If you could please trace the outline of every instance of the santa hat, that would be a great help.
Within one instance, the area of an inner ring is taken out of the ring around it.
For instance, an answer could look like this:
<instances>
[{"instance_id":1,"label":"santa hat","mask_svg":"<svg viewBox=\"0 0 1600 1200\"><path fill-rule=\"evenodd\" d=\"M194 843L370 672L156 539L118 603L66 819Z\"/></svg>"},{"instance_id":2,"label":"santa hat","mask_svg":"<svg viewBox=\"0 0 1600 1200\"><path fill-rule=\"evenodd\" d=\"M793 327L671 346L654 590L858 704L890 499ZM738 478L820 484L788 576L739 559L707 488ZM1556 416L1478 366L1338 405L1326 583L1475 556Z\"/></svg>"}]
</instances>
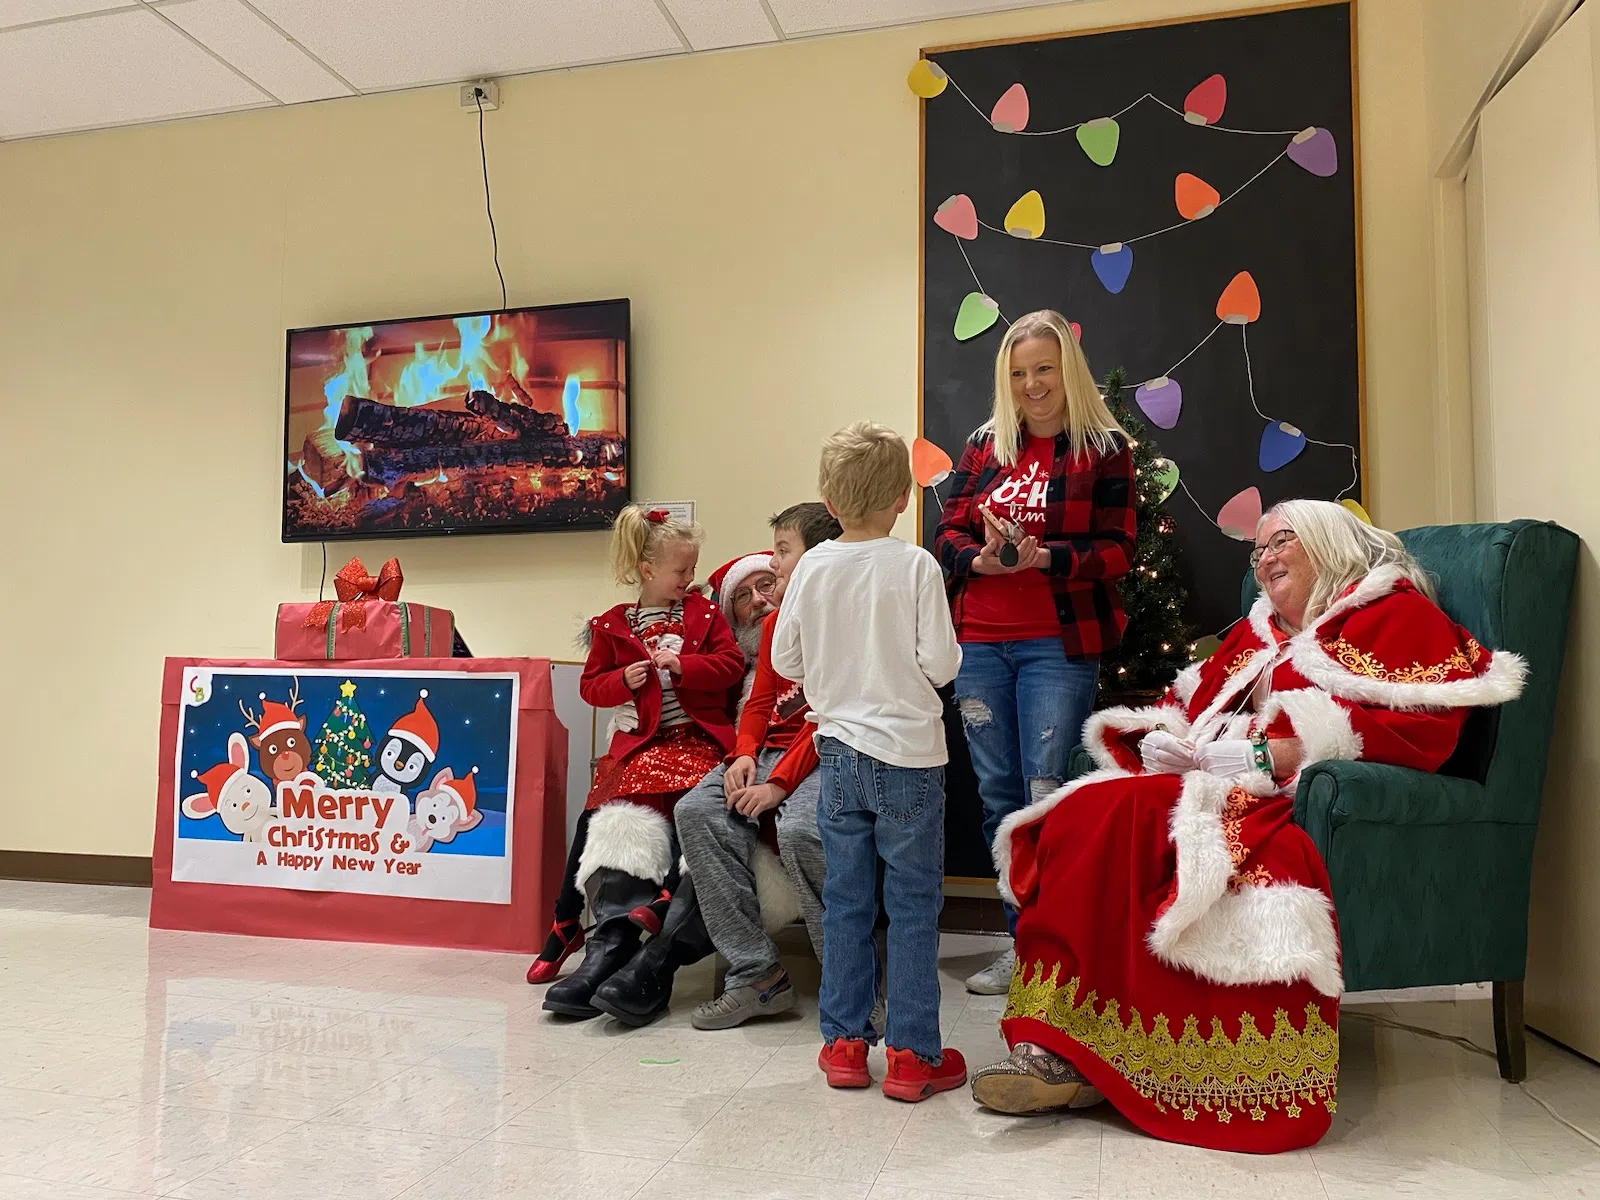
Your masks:
<instances>
[{"instance_id":1,"label":"santa hat","mask_svg":"<svg viewBox=\"0 0 1600 1200\"><path fill-rule=\"evenodd\" d=\"M430 762L437 757L439 736L437 724L424 702L429 692L424 689L419 692L419 699L413 710L396 721L388 732L390 736L398 737L409 741L421 748Z\"/></svg>"},{"instance_id":2,"label":"santa hat","mask_svg":"<svg viewBox=\"0 0 1600 1200\"><path fill-rule=\"evenodd\" d=\"M259 697L264 703L263 713L257 736L261 739L278 730L289 728L302 728L301 718L288 706L275 701L267 700L265 693L260 693Z\"/></svg>"},{"instance_id":3,"label":"santa hat","mask_svg":"<svg viewBox=\"0 0 1600 1200\"><path fill-rule=\"evenodd\" d=\"M734 559L720 567L710 575L708 580L726 619L733 624L733 610L732 599L742 583L757 572L773 572L771 554L764 552L759 552Z\"/></svg>"},{"instance_id":4,"label":"santa hat","mask_svg":"<svg viewBox=\"0 0 1600 1200\"><path fill-rule=\"evenodd\" d=\"M439 787L450 790L459 800L463 817L471 815L475 809L476 791L475 776L479 769L474 765L467 776L460 779L452 778L442 781Z\"/></svg>"},{"instance_id":5,"label":"santa hat","mask_svg":"<svg viewBox=\"0 0 1600 1200\"><path fill-rule=\"evenodd\" d=\"M230 761L222 763L209 769L203 773L191 770L190 776L198 781L205 787L214 807L218 806L223 789L231 779L244 768L237 766Z\"/></svg>"}]
</instances>

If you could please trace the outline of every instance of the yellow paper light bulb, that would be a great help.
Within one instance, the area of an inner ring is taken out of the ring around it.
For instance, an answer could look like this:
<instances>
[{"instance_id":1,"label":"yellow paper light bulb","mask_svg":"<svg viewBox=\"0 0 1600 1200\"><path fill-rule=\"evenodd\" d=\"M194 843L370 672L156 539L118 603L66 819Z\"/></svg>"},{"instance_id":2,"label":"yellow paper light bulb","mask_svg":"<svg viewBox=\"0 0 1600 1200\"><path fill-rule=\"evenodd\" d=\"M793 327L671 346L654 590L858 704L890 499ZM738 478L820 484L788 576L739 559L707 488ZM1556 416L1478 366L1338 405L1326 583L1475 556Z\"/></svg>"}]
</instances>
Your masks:
<instances>
[{"instance_id":1,"label":"yellow paper light bulb","mask_svg":"<svg viewBox=\"0 0 1600 1200\"><path fill-rule=\"evenodd\" d=\"M941 94L948 85L949 79L947 73L935 63L924 58L919 60L908 73L907 82L911 92L924 99L930 99Z\"/></svg>"},{"instance_id":2,"label":"yellow paper light bulb","mask_svg":"<svg viewBox=\"0 0 1600 1200\"><path fill-rule=\"evenodd\" d=\"M1029 190L1015 202L1006 215L1004 225L1007 233L1012 236L1027 240L1041 237L1045 227L1045 214L1041 194L1036 190Z\"/></svg>"}]
</instances>

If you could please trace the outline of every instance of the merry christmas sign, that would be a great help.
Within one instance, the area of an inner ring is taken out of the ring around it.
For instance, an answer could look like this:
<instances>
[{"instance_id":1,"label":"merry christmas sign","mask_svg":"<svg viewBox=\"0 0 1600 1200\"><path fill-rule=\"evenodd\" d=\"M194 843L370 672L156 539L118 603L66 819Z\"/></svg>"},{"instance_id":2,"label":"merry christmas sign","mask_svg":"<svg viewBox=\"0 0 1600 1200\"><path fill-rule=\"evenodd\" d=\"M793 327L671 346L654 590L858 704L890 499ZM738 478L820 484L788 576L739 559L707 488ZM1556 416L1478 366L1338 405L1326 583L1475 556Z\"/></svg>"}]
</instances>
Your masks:
<instances>
[{"instance_id":1,"label":"merry christmas sign","mask_svg":"<svg viewBox=\"0 0 1600 1200\"><path fill-rule=\"evenodd\" d=\"M163 672L150 917L152 927L282 937L530 952L541 944L565 863L567 734L555 712L549 659L507 657L362 660L336 664L240 659L168 658Z\"/></svg>"}]
</instances>

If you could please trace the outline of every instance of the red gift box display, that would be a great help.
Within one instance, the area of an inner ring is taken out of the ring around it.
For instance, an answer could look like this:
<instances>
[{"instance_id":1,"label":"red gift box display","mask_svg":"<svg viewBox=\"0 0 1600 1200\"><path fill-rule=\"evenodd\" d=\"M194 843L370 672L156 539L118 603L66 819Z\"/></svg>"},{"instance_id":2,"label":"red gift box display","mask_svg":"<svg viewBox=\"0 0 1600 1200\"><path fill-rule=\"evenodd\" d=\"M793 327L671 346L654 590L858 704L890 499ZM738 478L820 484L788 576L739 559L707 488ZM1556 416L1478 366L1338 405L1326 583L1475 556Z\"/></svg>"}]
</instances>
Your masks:
<instances>
[{"instance_id":1,"label":"red gift box display","mask_svg":"<svg viewBox=\"0 0 1600 1200\"><path fill-rule=\"evenodd\" d=\"M292 661L333 661L450 656L454 631L452 611L398 600L404 579L398 559L387 560L376 576L370 574L357 556L344 565L334 578L335 600L280 604L276 619L275 658Z\"/></svg>"}]
</instances>

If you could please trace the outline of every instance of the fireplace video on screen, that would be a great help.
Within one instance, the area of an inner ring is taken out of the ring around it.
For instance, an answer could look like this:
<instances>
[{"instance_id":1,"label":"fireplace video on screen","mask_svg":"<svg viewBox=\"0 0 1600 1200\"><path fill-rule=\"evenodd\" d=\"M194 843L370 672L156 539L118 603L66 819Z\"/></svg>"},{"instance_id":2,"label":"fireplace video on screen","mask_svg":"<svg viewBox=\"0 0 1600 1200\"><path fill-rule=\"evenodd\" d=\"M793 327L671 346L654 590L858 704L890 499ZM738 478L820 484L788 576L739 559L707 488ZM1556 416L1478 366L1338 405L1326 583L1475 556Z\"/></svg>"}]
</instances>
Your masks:
<instances>
[{"instance_id":1,"label":"fireplace video on screen","mask_svg":"<svg viewBox=\"0 0 1600 1200\"><path fill-rule=\"evenodd\" d=\"M628 501L628 300L590 303L291 330L286 337L287 408L283 540L296 541L488 532L605 529Z\"/></svg>"}]
</instances>

